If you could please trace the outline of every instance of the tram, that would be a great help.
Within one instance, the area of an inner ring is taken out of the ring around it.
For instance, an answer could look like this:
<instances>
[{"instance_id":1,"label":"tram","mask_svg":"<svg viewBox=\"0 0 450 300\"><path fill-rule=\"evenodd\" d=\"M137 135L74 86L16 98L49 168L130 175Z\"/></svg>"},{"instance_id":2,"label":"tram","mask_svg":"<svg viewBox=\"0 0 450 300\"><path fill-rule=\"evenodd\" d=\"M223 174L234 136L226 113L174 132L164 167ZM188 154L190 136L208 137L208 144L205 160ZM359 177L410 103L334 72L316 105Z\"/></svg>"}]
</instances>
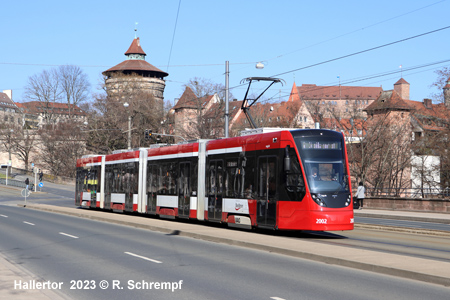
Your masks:
<instances>
[{"instance_id":1,"label":"tram","mask_svg":"<svg viewBox=\"0 0 450 300\"><path fill-rule=\"evenodd\" d=\"M75 205L90 208L153 215L163 218L190 219L207 222L220 222L232 227L273 229L278 230L336 231L353 229L354 221L349 170L346 147L343 133L322 129L272 130L257 129L238 137L210 140L200 140L193 142L122 151L108 155L90 155L77 160L77 172Z\"/></svg>"}]
</instances>

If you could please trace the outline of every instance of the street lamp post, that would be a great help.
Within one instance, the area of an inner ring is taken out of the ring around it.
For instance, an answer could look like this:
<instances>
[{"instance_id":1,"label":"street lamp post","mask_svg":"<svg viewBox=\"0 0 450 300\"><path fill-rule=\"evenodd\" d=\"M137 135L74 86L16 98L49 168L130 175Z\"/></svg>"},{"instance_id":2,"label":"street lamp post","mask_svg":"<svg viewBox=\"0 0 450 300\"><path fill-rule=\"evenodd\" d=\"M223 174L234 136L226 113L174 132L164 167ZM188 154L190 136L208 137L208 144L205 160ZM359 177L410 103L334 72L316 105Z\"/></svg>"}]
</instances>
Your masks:
<instances>
[{"instance_id":1,"label":"street lamp post","mask_svg":"<svg viewBox=\"0 0 450 300\"><path fill-rule=\"evenodd\" d=\"M8 134L8 154L9 154L6 173L6 178L8 178L8 176L11 176L12 159L11 144L11 138L13 131L13 129L10 129L10 132ZM7 182L6 180L6 184L7 186Z\"/></svg>"},{"instance_id":2,"label":"street lamp post","mask_svg":"<svg viewBox=\"0 0 450 300\"><path fill-rule=\"evenodd\" d=\"M225 66L225 129L224 127L225 133L225 138L228 138L229 136L229 61L226 61Z\"/></svg>"}]
</instances>

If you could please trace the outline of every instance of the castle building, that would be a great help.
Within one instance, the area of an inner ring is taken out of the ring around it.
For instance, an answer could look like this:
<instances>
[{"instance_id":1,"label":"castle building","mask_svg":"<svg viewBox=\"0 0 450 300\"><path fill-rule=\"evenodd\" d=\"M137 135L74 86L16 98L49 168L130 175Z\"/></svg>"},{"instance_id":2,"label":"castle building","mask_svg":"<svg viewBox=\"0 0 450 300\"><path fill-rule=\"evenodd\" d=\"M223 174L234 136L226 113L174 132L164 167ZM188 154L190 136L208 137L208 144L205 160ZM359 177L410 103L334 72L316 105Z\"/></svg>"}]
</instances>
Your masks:
<instances>
[{"instance_id":1,"label":"castle building","mask_svg":"<svg viewBox=\"0 0 450 300\"><path fill-rule=\"evenodd\" d=\"M168 76L169 74L157 68L146 61L145 60L146 53L143 50L141 46L139 37L135 37L126 53L125 51L126 60L111 68L101 73L106 76L106 90L108 94L121 93L127 86L130 87L139 88L139 90L149 92L158 100L163 104L165 84L164 77Z\"/></svg>"},{"instance_id":2,"label":"castle building","mask_svg":"<svg viewBox=\"0 0 450 300\"><path fill-rule=\"evenodd\" d=\"M295 81L294 83L288 101L301 101L306 103L309 109L311 114L316 115L320 114L327 118L333 117L338 118L345 118L364 117L364 108L374 102L383 90L382 87L345 86L318 86L314 84L303 84L300 86L296 86ZM408 98L409 96L409 83L407 88ZM406 94L406 87L404 87L404 88ZM398 87L403 87L402 85Z\"/></svg>"}]
</instances>

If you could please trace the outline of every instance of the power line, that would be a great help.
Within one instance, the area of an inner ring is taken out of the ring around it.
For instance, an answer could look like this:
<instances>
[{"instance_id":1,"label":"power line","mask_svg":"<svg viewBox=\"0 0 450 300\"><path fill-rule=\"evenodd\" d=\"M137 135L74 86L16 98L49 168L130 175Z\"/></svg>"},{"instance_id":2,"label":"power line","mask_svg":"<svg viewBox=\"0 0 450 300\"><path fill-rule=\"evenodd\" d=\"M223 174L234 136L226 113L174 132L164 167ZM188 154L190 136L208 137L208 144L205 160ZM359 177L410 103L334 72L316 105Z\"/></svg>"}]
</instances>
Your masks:
<instances>
[{"instance_id":1,"label":"power line","mask_svg":"<svg viewBox=\"0 0 450 300\"><path fill-rule=\"evenodd\" d=\"M178 6L176 19L174 29L173 34L169 56L167 67L167 73L170 65L170 61L173 47L174 41L177 25L179 13L181 4L181 0L179 0L179 4Z\"/></svg>"},{"instance_id":2,"label":"power line","mask_svg":"<svg viewBox=\"0 0 450 300\"><path fill-rule=\"evenodd\" d=\"M436 2L405 13L386 19L361 28L330 38L302 48L277 56L267 60L262 60L264 61L268 61L280 58L287 55L303 50L322 44L342 37L355 33L380 24L385 23L390 21L404 16L415 12L446 1L447 0L442 0L437 2Z\"/></svg>"},{"instance_id":3,"label":"power line","mask_svg":"<svg viewBox=\"0 0 450 300\"><path fill-rule=\"evenodd\" d=\"M450 28L450 26L445 27L441 28L435 30L424 33L403 39L392 42L371 48L346 55L332 59L317 63L296 69L274 75L271 77L276 77L282 75L288 74L297 71L302 70L316 66L339 60L353 56L368 52L389 46L403 42L420 37L437 32L448 29Z\"/></svg>"},{"instance_id":4,"label":"power line","mask_svg":"<svg viewBox=\"0 0 450 300\"><path fill-rule=\"evenodd\" d=\"M381 77L397 74L402 72L403 71L396 70L397 71L392 71L359 77L345 81L341 82L342 88L342 92L349 88L353 88L350 86L344 86L344 84L349 84L357 82L364 81ZM437 65L450 62L450 59L446 60L428 63L403 69L404 72L408 72L419 69ZM314 92L328 89L329 87L338 86L337 84L333 83L318 85L316 87L308 89L308 92ZM272 99L276 97L276 94L275 96L259 101L263 103L268 102ZM282 98L286 98L290 96L290 92L283 91L284 96L283 94ZM409 75L419 73L425 71L421 71L413 73L408 73ZM424 70L427 71L429 70Z\"/></svg>"}]
</instances>

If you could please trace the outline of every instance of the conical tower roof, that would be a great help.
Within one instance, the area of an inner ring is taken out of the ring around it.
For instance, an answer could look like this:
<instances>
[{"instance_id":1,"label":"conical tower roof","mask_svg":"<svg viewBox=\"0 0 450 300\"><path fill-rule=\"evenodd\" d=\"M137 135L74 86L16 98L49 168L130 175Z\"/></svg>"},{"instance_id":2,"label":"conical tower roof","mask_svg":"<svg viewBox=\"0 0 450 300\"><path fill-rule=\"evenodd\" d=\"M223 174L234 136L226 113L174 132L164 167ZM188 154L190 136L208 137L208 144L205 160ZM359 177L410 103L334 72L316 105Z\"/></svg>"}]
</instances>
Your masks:
<instances>
[{"instance_id":1,"label":"conical tower roof","mask_svg":"<svg viewBox=\"0 0 450 300\"><path fill-rule=\"evenodd\" d=\"M147 77L154 77L163 79L165 77L169 75L169 74L159 69L146 61L145 60L146 54L141 47L139 38L135 38L132 42L129 48L125 53L128 59L111 68L101 73L106 76L111 76L116 73L130 74L135 73Z\"/></svg>"},{"instance_id":2,"label":"conical tower roof","mask_svg":"<svg viewBox=\"0 0 450 300\"><path fill-rule=\"evenodd\" d=\"M125 55L134 54L141 54L145 56L146 56L146 54L143 50L140 44L140 41L139 36L132 41L132 42L129 48L125 53Z\"/></svg>"}]
</instances>

